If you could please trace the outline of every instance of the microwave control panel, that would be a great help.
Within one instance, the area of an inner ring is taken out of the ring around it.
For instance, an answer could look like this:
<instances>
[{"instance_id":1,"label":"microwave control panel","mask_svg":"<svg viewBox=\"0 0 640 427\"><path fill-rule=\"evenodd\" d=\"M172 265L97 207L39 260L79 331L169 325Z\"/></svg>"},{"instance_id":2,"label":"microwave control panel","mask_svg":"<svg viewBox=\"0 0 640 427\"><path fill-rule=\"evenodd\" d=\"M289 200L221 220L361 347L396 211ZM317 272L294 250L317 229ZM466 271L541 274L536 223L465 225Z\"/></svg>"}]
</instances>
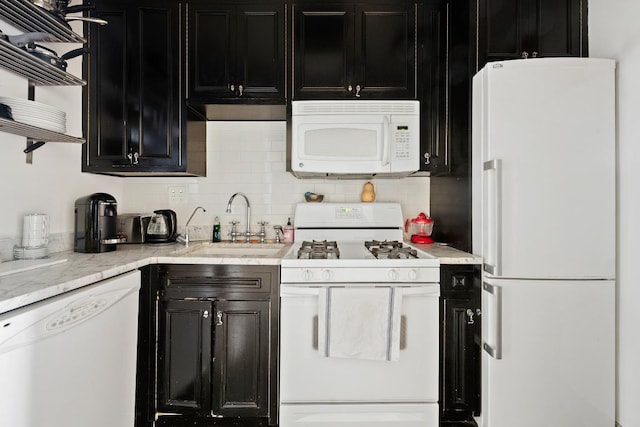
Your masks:
<instances>
[{"instance_id":1,"label":"microwave control panel","mask_svg":"<svg viewBox=\"0 0 640 427\"><path fill-rule=\"evenodd\" d=\"M408 125L393 125L392 131L393 133L393 157L396 159L407 159L411 158L411 132Z\"/></svg>"}]
</instances>

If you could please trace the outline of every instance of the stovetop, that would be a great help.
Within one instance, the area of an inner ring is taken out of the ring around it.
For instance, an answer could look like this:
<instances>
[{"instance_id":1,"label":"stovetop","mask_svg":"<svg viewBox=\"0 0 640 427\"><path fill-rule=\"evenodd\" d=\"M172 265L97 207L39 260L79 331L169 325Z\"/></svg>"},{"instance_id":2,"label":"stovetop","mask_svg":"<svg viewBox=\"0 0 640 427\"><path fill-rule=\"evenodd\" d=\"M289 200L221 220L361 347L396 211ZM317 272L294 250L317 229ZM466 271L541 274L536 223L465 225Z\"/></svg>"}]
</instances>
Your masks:
<instances>
[{"instance_id":1,"label":"stovetop","mask_svg":"<svg viewBox=\"0 0 640 427\"><path fill-rule=\"evenodd\" d=\"M291 249L282 260L282 268L337 268L382 267L398 269L405 267L416 268L430 268L439 266L438 259L402 241L403 235L403 220L401 206L397 203L381 203L301 203L296 206L295 223L295 236L296 240Z\"/></svg>"},{"instance_id":2,"label":"stovetop","mask_svg":"<svg viewBox=\"0 0 640 427\"><path fill-rule=\"evenodd\" d=\"M346 241L339 241L312 241L296 242L282 260L282 267L354 267L394 267L398 268L405 267L430 267L439 266L438 259L422 251L403 242L371 241Z\"/></svg>"}]
</instances>

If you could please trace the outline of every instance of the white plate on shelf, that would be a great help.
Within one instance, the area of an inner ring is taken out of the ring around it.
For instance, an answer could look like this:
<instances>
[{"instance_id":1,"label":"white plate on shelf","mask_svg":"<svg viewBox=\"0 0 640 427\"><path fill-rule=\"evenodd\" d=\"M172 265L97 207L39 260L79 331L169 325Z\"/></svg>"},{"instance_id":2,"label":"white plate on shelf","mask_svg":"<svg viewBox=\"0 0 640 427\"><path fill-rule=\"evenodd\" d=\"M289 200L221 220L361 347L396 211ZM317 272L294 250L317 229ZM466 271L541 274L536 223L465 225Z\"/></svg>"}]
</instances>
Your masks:
<instances>
[{"instance_id":1,"label":"white plate on shelf","mask_svg":"<svg viewBox=\"0 0 640 427\"><path fill-rule=\"evenodd\" d=\"M45 111L54 114L62 114L65 112L60 109L50 105L39 102L26 99L15 98L9 97L4 97L0 96L0 103L3 103L9 105L13 108L15 107L19 109L27 109L33 111Z\"/></svg>"}]
</instances>

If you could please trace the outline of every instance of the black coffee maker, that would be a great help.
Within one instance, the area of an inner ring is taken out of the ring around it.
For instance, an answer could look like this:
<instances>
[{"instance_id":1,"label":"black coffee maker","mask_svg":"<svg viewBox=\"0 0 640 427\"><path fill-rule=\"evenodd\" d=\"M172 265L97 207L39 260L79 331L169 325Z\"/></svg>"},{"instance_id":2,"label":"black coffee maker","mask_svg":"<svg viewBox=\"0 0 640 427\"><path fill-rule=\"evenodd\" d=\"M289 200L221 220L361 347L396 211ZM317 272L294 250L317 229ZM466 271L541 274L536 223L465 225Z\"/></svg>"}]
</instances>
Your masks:
<instances>
[{"instance_id":1,"label":"black coffee maker","mask_svg":"<svg viewBox=\"0 0 640 427\"><path fill-rule=\"evenodd\" d=\"M75 216L74 249L76 252L89 253L95 253L106 252L116 250L116 244L121 242L117 235L117 203L114 197L105 193L96 193L77 199L75 203Z\"/></svg>"}]
</instances>

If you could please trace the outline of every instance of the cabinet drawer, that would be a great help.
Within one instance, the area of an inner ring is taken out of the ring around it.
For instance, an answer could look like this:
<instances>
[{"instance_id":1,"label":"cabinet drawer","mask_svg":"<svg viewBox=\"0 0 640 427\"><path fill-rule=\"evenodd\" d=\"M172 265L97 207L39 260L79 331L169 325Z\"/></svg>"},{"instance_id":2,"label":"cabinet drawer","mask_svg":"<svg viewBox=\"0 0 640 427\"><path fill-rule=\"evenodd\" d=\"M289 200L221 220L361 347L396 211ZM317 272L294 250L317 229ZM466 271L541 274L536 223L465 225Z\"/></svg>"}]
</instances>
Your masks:
<instances>
[{"instance_id":1,"label":"cabinet drawer","mask_svg":"<svg viewBox=\"0 0 640 427\"><path fill-rule=\"evenodd\" d=\"M472 291L474 286L474 265L443 265L441 268L441 292L443 295L447 294Z\"/></svg>"},{"instance_id":2,"label":"cabinet drawer","mask_svg":"<svg viewBox=\"0 0 640 427\"><path fill-rule=\"evenodd\" d=\"M214 295L227 295L253 293L261 293L269 295L273 291L277 291L277 283L279 283L279 268L274 266L219 265L165 265L160 267L160 276L162 287L166 294L175 297L187 296L193 298L205 298Z\"/></svg>"}]
</instances>

